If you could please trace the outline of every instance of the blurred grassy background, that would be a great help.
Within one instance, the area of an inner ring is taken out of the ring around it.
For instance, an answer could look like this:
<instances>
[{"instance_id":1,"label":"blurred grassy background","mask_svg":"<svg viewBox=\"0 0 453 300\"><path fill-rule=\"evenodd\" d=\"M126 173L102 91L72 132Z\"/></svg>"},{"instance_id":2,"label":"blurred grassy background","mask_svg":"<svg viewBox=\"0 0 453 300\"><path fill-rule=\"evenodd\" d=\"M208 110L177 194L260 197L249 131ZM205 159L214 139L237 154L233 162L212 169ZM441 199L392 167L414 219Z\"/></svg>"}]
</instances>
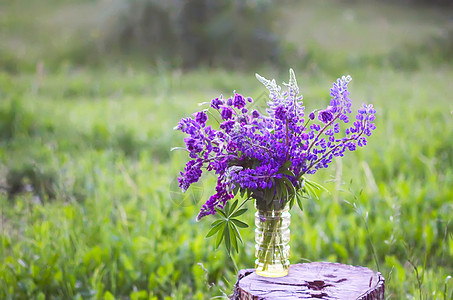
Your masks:
<instances>
[{"instance_id":1,"label":"blurred grassy background","mask_svg":"<svg viewBox=\"0 0 453 300\"><path fill-rule=\"evenodd\" d=\"M0 184L1 228L0 299L193 299L226 298L237 278L232 264L223 251L214 251L213 241L204 239L209 221L194 222L198 209L211 194L215 181L209 176L185 195L179 194L174 180L187 159L183 153L169 153L170 147L182 145L182 136L172 130L177 121L197 110L197 103L237 91L262 101L264 89L254 78L255 72L284 82L289 66L295 69L308 111L328 104L330 83L343 74L352 75L351 96L357 107L363 102L373 103L377 109L377 129L366 148L351 154L312 178L328 187L331 192L322 194L320 201L306 201L304 212L293 211L291 234L291 263L327 260L379 269L385 275L388 299L453 299L453 288L453 219L453 12L450 1L385 3L374 1L223 1L161 2L149 0L60 1L16 0L0 2ZM253 230L243 230L245 249L236 258L241 269L253 266ZM247 222L252 225L252 213L247 213Z\"/></svg>"}]
</instances>

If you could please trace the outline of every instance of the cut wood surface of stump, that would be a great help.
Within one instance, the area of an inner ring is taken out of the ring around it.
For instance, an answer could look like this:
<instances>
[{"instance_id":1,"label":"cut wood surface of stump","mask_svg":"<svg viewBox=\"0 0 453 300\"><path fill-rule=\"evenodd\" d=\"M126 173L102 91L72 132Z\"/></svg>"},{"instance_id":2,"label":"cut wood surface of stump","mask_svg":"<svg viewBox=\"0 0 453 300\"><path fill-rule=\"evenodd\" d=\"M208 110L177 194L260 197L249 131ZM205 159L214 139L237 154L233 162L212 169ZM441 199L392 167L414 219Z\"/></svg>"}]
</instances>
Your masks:
<instances>
[{"instance_id":1,"label":"cut wood surface of stump","mask_svg":"<svg viewBox=\"0 0 453 300\"><path fill-rule=\"evenodd\" d=\"M238 280L235 286L233 300L258 299L325 299L352 300L384 300L385 281L381 274L364 267L345 265L337 263L318 262L291 265L287 276L278 278L262 277L257 275L253 269L249 269L241 270L238 275Z\"/></svg>"}]
</instances>

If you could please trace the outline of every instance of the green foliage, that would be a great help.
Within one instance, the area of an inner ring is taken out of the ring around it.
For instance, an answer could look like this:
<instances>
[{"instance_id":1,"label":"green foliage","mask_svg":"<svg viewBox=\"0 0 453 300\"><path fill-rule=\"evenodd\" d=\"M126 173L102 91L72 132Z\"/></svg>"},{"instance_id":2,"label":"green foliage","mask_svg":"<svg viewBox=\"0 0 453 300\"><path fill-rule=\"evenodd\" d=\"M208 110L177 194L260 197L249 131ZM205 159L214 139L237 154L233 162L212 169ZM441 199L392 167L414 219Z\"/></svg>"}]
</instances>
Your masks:
<instances>
[{"instance_id":1,"label":"green foliage","mask_svg":"<svg viewBox=\"0 0 453 300\"><path fill-rule=\"evenodd\" d=\"M46 62L55 53L53 47L41 52L29 46L23 56L19 46L10 51L9 46L22 43L21 38L29 38L32 45L49 47L54 43L38 42L42 28L32 21L46 9L42 1L11 1L4 7L8 13L2 15L0 63L4 72L0 76L0 299L202 299L230 294L237 275L233 262L224 251L215 251L214 243L202 235L211 228L207 222L194 222L200 206L214 190L214 178L204 177L202 187L186 203L172 199L172 185L185 160L184 153L168 151L179 142L172 129L180 118L195 110L197 103L237 90L258 99L263 89L251 74L205 69L184 73L173 70L111 66L103 69L75 68L63 63L55 70L45 68L44 74L36 71L36 63L42 59ZM386 296L392 299L452 299L453 223L453 120L451 99L453 71L448 61L450 48L439 47L443 54L418 48L404 49L399 43L417 35L417 46L427 40L429 28L442 26L442 12L436 22L418 22L421 17L409 8L378 7L369 15L362 5L346 7L355 14L354 23L338 12L337 1L327 11L321 0L296 3L304 9L288 9L285 20L298 23L285 27L289 35L300 40L303 55L312 56L296 68L305 87L304 96L328 105L329 94L318 82L327 82L346 72L353 76L354 103L374 102L377 110L377 128L365 151L357 151L334 164L332 169L308 179L322 184L330 193L316 190L319 199L301 199L303 213L293 207L291 225L291 263L328 260L380 269L386 280ZM244 253L230 253L240 268L252 267L254 259L254 232L249 228L241 231ZM394 47L400 53L417 52L417 68L393 65L385 57ZM327 37L329 47L301 34L319 34L324 25L336 34L336 29L347 30L348 35L341 35L347 46ZM401 26L391 26L391 33L381 27L376 34L370 34L374 15L400 21ZM241 216L246 224L253 224L252 208L248 202L242 207L250 210ZM17 183L22 187L10 202L7 191ZM360 43L351 50L349 37L356 35ZM392 43L383 43L382 32L391 37ZM327 25L315 24L318 20L330 20ZM234 225L240 229L243 224L232 221ZM231 250L235 247L230 235Z\"/></svg>"},{"instance_id":2,"label":"green foliage","mask_svg":"<svg viewBox=\"0 0 453 300\"><path fill-rule=\"evenodd\" d=\"M414 4L422 4L428 6L438 5L440 6L447 7L451 7L453 4L453 2L450 0L405 0L403 1L396 1L405 4L409 4L407 3Z\"/></svg>"},{"instance_id":3,"label":"green foliage","mask_svg":"<svg viewBox=\"0 0 453 300\"><path fill-rule=\"evenodd\" d=\"M220 66L236 69L251 66L255 67L272 64L272 68L280 67L284 70L294 66L301 69L341 74L350 68L366 68L372 65L407 70L419 69L426 63L451 64L451 8L429 8L412 5L394 5L370 1L323 1L281 2L270 0L223 0L219 1L199 0L188 1L126 0L98 1L33 1L18 0L6 2L3 6L5 13L1 24L4 29L0 34L0 38L5 41L0 48L0 63L3 71L15 74L22 72L42 72L42 67L57 70L85 66L100 68L114 63L126 66L148 63L157 68L164 66L191 67L198 66ZM97 88L90 84L84 92L89 93ZM68 97L73 92L70 87Z\"/></svg>"},{"instance_id":4,"label":"green foliage","mask_svg":"<svg viewBox=\"0 0 453 300\"><path fill-rule=\"evenodd\" d=\"M201 0L194 0L189 2L141 0L139 1L119 1L115 4L120 7L112 18L117 20L106 35L106 42L109 48L114 48L131 51L139 51L154 60L166 60L187 67L206 65L240 66L246 64L255 64L271 60L276 61L280 56L279 42L276 35L272 31L272 24L276 17L276 13L271 1L248 1L226 0L217 1Z\"/></svg>"},{"instance_id":5,"label":"green foliage","mask_svg":"<svg viewBox=\"0 0 453 300\"><path fill-rule=\"evenodd\" d=\"M25 164L18 168L13 168L9 169L6 178L8 197L11 199L19 193L27 190L35 195L39 197L39 201L52 200L56 198L56 174L54 170L44 170L35 164Z\"/></svg>"},{"instance_id":6,"label":"green foliage","mask_svg":"<svg viewBox=\"0 0 453 300\"><path fill-rule=\"evenodd\" d=\"M211 224L211 228L206 236L207 238L216 235L216 250L220 245L223 240L228 254L231 255L232 250L236 250L237 254L239 251L239 241L242 245L244 244L241 236L239 232L239 228L245 228L249 227L247 224L237 218L244 214L248 210L245 208L240 209L245 203L248 199L244 200L239 207L237 198L230 207L230 202L227 202L225 206L222 210L218 209L217 210L218 215L221 219L215 221Z\"/></svg>"},{"instance_id":7,"label":"green foliage","mask_svg":"<svg viewBox=\"0 0 453 300\"><path fill-rule=\"evenodd\" d=\"M171 82L171 87L158 94L152 89L143 96L139 85L133 88L127 78L122 83L116 80L119 71L111 69L108 76L92 81L105 89L96 96L84 94L82 88L75 98L61 99L61 92L74 82L60 74L51 75L42 83L40 92L24 88L21 103L22 115L28 115L37 125L32 133L21 125L11 138L3 141L0 151L0 186L7 186L8 173L19 172L27 186L35 175L43 184L49 175L55 201L34 201L35 193L26 190L16 194L13 202L8 200L8 194L0 194L2 216L1 231L0 298L43 298L135 297L166 298L202 298L206 295L219 296L230 293L236 276L233 262L225 251L215 251L215 243L202 235L212 229L207 222L195 223L195 217L201 204L212 192L213 178L203 179L203 189L197 191L198 198L181 202L170 197L171 186L185 159L183 152L169 152L179 139L173 136L172 128L181 117L196 108L196 103L211 92L221 78L240 85L244 75L207 71L188 72L178 84L171 73L150 74L136 73L141 82ZM291 228L291 263L328 260L380 269L386 280L388 296L398 299L432 295L434 299L443 299L443 294L452 297L451 280L446 280L452 271L450 262L453 258L452 221L453 145L451 109L444 95L452 92L449 80L453 71L428 69L421 73L401 73L378 69L354 71L353 89L358 98L373 98L379 113L375 139L370 141L367 151L360 151L337 162L333 169L307 179L322 183L330 194L311 186L319 198L301 199L303 213L293 206ZM240 218L247 224L254 223L249 201L239 209L231 203L226 216L218 215L225 226L211 236L224 231L228 220L231 256L240 268L250 267L254 261L253 230L242 230L233 212L249 208ZM329 103L327 96L318 91L317 82L326 82L325 75L311 73L302 78L312 89L305 91L305 96ZM22 86L34 77L10 77L10 86ZM104 96L118 89L129 89L134 98L125 95L120 98ZM128 154L118 142L120 135L133 146L133 154ZM234 250L242 243L234 228L239 229L244 246L240 256ZM2 111L11 111L11 102L2 102ZM77 76L95 78L94 74L86 71ZM50 121L53 129L49 131L42 125ZM164 106L158 100L164 96L168 100ZM7 97L16 92L5 88Z\"/></svg>"},{"instance_id":8,"label":"green foliage","mask_svg":"<svg viewBox=\"0 0 453 300\"><path fill-rule=\"evenodd\" d=\"M22 134L28 136L32 135L37 131L37 124L33 114L32 114L24 108L21 100L16 96L10 101L6 101L6 105L0 106L0 141L4 140L8 141Z\"/></svg>"},{"instance_id":9,"label":"green foliage","mask_svg":"<svg viewBox=\"0 0 453 300\"><path fill-rule=\"evenodd\" d=\"M275 23L279 11L277 4L270 0L247 1L233 0L221 0L217 1L203 0L179 1L138 0L86 1L57 1L47 0L48 5L42 5L38 2L19 0L5 4L6 15L12 15L1 22L6 29L0 36L12 41L0 46L0 63L7 72L35 71L40 62L56 70L67 65L85 65L96 66L109 65L111 61L139 64L151 62L154 66L168 65L186 68L201 66L221 66L231 68L240 68L259 65L264 61L278 63L283 61L281 40L274 31Z\"/></svg>"}]
</instances>

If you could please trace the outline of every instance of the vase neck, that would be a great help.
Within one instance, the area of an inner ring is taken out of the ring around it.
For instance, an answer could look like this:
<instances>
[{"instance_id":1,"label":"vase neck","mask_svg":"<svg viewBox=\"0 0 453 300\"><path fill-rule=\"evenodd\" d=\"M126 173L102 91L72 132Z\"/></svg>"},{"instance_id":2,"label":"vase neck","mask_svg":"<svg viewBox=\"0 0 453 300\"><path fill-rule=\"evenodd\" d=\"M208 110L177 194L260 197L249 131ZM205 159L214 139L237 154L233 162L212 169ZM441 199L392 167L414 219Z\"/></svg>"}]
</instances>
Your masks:
<instances>
[{"instance_id":1,"label":"vase neck","mask_svg":"<svg viewBox=\"0 0 453 300\"><path fill-rule=\"evenodd\" d=\"M265 201L261 201L255 200L255 208L259 211L273 211L277 212L281 211L281 212L290 210L289 209L289 204L284 201L281 201L277 199L273 199L270 203L266 203Z\"/></svg>"}]
</instances>

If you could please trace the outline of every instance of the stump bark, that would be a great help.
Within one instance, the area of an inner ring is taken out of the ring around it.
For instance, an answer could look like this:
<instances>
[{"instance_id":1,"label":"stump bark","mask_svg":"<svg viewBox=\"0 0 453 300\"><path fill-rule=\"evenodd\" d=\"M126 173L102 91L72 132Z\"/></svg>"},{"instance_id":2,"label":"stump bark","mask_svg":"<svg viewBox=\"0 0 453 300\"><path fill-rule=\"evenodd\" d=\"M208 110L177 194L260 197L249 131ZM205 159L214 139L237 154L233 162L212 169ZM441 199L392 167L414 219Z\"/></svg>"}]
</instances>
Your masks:
<instances>
[{"instance_id":1,"label":"stump bark","mask_svg":"<svg viewBox=\"0 0 453 300\"><path fill-rule=\"evenodd\" d=\"M384 300L385 280L380 273L376 272L364 267L344 265L339 263L317 262L291 265L287 276L278 278L261 277L256 274L253 269L248 269L240 270L234 290L232 300L267 299L311 299L372 300Z\"/></svg>"}]
</instances>

